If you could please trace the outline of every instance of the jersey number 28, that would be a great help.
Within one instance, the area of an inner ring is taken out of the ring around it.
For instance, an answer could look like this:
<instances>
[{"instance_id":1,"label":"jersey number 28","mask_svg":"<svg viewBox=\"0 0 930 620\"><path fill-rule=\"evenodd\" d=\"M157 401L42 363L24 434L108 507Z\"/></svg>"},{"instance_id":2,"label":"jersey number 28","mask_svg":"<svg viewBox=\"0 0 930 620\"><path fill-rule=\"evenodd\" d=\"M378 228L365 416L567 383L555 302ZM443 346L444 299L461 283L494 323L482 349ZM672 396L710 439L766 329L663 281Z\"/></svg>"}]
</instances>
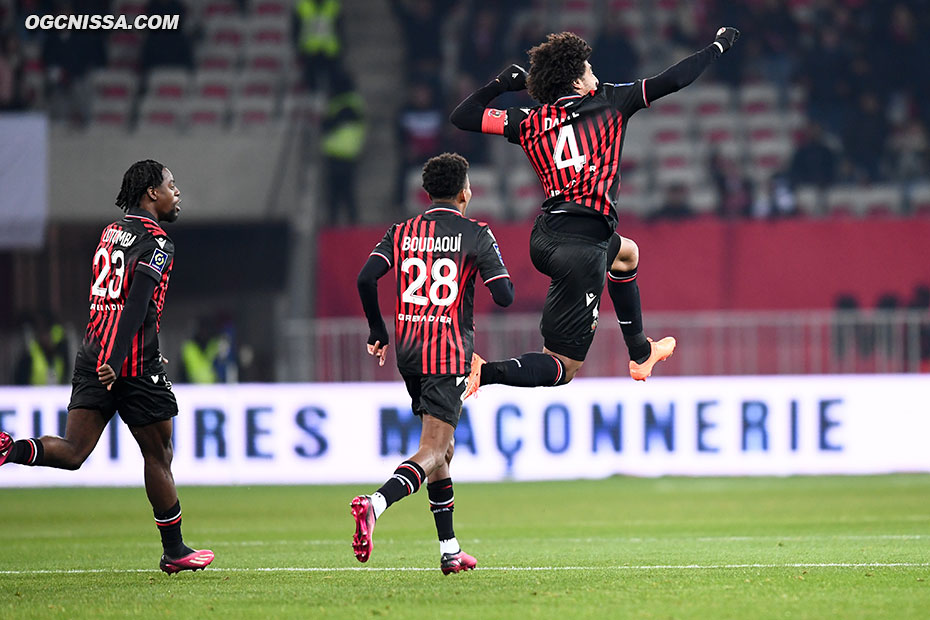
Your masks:
<instances>
[{"instance_id":1,"label":"jersey number 28","mask_svg":"<svg viewBox=\"0 0 930 620\"><path fill-rule=\"evenodd\" d=\"M459 288L456 280L457 272L457 264L449 258L440 258L434 262L431 270L432 282L428 290L428 297L418 294L428 277L426 263L419 257L408 257L401 264L401 270L405 273L409 273L413 268L416 272L412 280L402 295L402 302L424 306L430 303L437 306L448 306L452 304L457 296ZM439 296L442 287L448 288L444 297ZM443 275L444 268L449 271Z\"/></svg>"}]
</instances>

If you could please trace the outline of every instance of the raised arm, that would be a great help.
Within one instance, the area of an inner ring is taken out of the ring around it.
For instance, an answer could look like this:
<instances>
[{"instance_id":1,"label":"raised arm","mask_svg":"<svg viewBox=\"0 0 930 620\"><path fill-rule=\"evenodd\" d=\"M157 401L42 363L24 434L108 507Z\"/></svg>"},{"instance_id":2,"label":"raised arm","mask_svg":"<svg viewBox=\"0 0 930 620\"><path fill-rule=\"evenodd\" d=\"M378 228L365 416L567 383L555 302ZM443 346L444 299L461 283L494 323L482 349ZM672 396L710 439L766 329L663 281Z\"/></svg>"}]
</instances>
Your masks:
<instances>
[{"instance_id":1,"label":"raised arm","mask_svg":"<svg viewBox=\"0 0 930 620\"><path fill-rule=\"evenodd\" d=\"M450 116L451 122L460 129L478 132L484 131L482 125L485 117L485 110L490 102L504 92L525 90L527 71L516 64L509 66L494 79L471 94L457 106Z\"/></svg>"},{"instance_id":2,"label":"raised arm","mask_svg":"<svg viewBox=\"0 0 930 620\"><path fill-rule=\"evenodd\" d=\"M677 91L692 83L711 64L724 53L731 48L741 34L736 28L724 27L718 30L715 41L702 50L684 59L655 76L644 80L644 90L646 102L650 104L655 100Z\"/></svg>"}]
</instances>

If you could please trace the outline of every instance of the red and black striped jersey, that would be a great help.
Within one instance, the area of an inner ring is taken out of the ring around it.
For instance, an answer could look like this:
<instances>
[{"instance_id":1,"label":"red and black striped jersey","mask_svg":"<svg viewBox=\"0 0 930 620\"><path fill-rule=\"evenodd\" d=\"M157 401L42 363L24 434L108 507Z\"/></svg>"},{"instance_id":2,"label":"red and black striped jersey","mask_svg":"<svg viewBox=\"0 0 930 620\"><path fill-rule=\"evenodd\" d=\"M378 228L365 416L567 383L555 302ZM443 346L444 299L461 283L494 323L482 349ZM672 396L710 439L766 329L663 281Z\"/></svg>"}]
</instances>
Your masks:
<instances>
[{"instance_id":1,"label":"red and black striped jersey","mask_svg":"<svg viewBox=\"0 0 930 620\"><path fill-rule=\"evenodd\" d=\"M503 134L512 142L522 147L543 186L547 199L543 206L544 210L557 210L590 214L590 209L607 218L612 231L618 223L616 208L620 184L620 167L621 151L628 119L638 110L648 106L642 80L625 84L601 84L596 90L584 95L575 94L561 98L554 103L528 108L515 107L505 110L485 109L482 125L482 132Z\"/></svg>"},{"instance_id":2,"label":"red and black striped jersey","mask_svg":"<svg viewBox=\"0 0 930 620\"><path fill-rule=\"evenodd\" d=\"M396 277L395 340L398 367L402 375L468 374L474 347L474 326L473 315L475 278L479 274L485 284L497 279L509 277L495 238L486 224L464 217L454 208L434 205L423 214L393 225L371 254L383 257L393 269Z\"/></svg>"},{"instance_id":3,"label":"red and black striped jersey","mask_svg":"<svg viewBox=\"0 0 930 620\"><path fill-rule=\"evenodd\" d=\"M150 277L157 282L142 325L132 339L127 356L122 365L121 376L136 376L161 373L163 369L158 341L158 332L174 255L174 244L156 221L145 211L133 209L121 220L108 225L103 231L93 257L89 320L83 341L76 358L76 369L96 375L96 369L111 356L119 321L134 277Z\"/></svg>"}]
</instances>

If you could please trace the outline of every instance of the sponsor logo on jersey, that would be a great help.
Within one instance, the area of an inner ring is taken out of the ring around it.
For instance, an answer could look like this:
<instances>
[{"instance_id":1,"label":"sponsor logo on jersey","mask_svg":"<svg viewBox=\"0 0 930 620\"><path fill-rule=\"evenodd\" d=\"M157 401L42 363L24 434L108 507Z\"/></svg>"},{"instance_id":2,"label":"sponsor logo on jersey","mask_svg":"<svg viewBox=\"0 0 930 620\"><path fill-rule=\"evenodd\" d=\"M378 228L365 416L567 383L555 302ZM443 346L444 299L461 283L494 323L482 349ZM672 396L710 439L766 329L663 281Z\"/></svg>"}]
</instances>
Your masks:
<instances>
[{"instance_id":1,"label":"sponsor logo on jersey","mask_svg":"<svg viewBox=\"0 0 930 620\"><path fill-rule=\"evenodd\" d=\"M168 261L168 254L160 249L155 249L152 257L148 265L160 274L163 273L164 269L167 265Z\"/></svg>"},{"instance_id":2,"label":"sponsor logo on jersey","mask_svg":"<svg viewBox=\"0 0 930 620\"><path fill-rule=\"evenodd\" d=\"M164 249L166 243L166 239L164 238L155 238L156 243L158 244L160 248Z\"/></svg>"}]
</instances>

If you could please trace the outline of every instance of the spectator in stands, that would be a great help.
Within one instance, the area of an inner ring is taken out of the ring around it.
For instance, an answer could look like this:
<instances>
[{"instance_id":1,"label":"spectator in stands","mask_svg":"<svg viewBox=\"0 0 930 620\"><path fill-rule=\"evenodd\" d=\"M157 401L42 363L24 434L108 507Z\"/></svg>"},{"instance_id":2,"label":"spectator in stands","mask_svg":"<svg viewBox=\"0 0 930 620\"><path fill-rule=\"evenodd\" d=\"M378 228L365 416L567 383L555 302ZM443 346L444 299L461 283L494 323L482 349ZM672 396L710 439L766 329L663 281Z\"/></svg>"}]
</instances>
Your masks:
<instances>
[{"instance_id":1,"label":"spectator in stands","mask_svg":"<svg viewBox=\"0 0 930 620\"><path fill-rule=\"evenodd\" d=\"M788 175L793 187L809 184L825 189L833 183L836 178L837 170L836 154L826 143L821 127L815 123L811 122L803 130L800 144L793 154L789 166Z\"/></svg>"},{"instance_id":2,"label":"spectator in stands","mask_svg":"<svg viewBox=\"0 0 930 620\"><path fill-rule=\"evenodd\" d=\"M236 377L234 372L231 377L228 366L231 362L235 366L234 356L230 355L232 347L228 333L220 329L212 317L202 316L197 321L194 334L182 343L181 356L180 381L185 383L208 384L223 382Z\"/></svg>"},{"instance_id":3,"label":"spectator in stands","mask_svg":"<svg viewBox=\"0 0 930 620\"><path fill-rule=\"evenodd\" d=\"M356 167L365 139L366 128L364 102L360 94L355 90L353 79L347 74L341 74L334 78L333 89L323 121L321 147L323 155L327 190L327 203L329 211L329 225L337 225L344 218L349 225L357 223L358 215L356 197Z\"/></svg>"},{"instance_id":4,"label":"spectator in stands","mask_svg":"<svg viewBox=\"0 0 930 620\"><path fill-rule=\"evenodd\" d=\"M149 0L145 10L145 15L179 15L179 27L174 30L153 30L147 31L140 53L139 65L143 75L148 75L151 70L157 67L173 67L185 69L191 72L194 68L194 60L192 44L185 29L186 21L186 10L184 4L178 0Z\"/></svg>"},{"instance_id":5,"label":"spectator in stands","mask_svg":"<svg viewBox=\"0 0 930 620\"><path fill-rule=\"evenodd\" d=\"M668 187L663 205L649 216L649 220L678 220L690 218L694 216L694 212L689 203L689 193L686 185L679 183L674 183Z\"/></svg>"},{"instance_id":6,"label":"spectator in stands","mask_svg":"<svg viewBox=\"0 0 930 620\"><path fill-rule=\"evenodd\" d=\"M23 352L15 366L13 381L14 385L57 385L68 384L71 378L69 371L70 352L64 326L47 312L31 312L22 321Z\"/></svg>"},{"instance_id":7,"label":"spectator in stands","mask_svg":"<svg viewBox=\"0 0 930 620\"><path fill-rule=\"evenodd\" d=\"M888 144L886 165L891 179L907 183L920 182L930 177L930 141L926 127L917 116L903 120L895 125L891 133Z\"/></svg>"},{"instance_id":8,"label":"spectator in stands","mask_svg":"<svg viewBox=\"0 0 930 620\"><path fill-rule=\"evenodd\" d=\"M847 124L842 133L844 154L852 168L855 177L862 182L871 183L879 180L881 163L889 128L882 106L877 95L872 92L864 91L859 94L855 111L853 117L856 121Z\"/></svg>"},{"instance_id":9,"label":"spectator in stands","mask_svg":"<svg viewBox=\"0 0 930 620\"><path fill-rule=\"evenodd\" d=\"M444 1L441 5L430 0L390 0L391 7L400 23L404 43L406 76L408 83L419 81L436 83L440 76L443 54L442 44L443 36L443 28L446 16L454 10L456 2Z\"/></svg>"},{"instance_id":10,"label":"spectator in stands","mask_svg":"<svg viewBox=\"0 0 930 620\"><path fill-rule=\"evenodd\" d=\"M445 123L445 117L441 108L436 101L436 95L431 85L425 82L417 82L409 89L408 100L399 113L397 125L398 143L402 151L400 175L397 188L397 205L405 204L406 174L412 167L422 167L422 162L442 150L442 135Z\"/></svg>"},{"instance_id":11,"label":"spectator in stands","mask_svg":"<svg viewBox=\"0 0 930 620\"><path fill-rule=\"evenodd\" d=\"M341 0L296 0L292 17L292 38L302 70L305 87L312 92L323 92L330 88L335 75L344 73L342 57L345 39Z\"/></svg>"},{"instance_id":12,"label":"spectator in stands","mask_svg":"<svg viewBox=\"0 0 930 620\"><path fill-rule=\"evenodd\" d=\"M779 171L771 176L762 190L758 194L752 205L751 212L752 217L759 219L777 218L797 215L798 211L797 201L789 175L784 171Z\"/></svg>"},{"instance_id":13,"label":"spectator in stands","mask_svg":"<svg viewBox=\"0 0 930 620\"><path fill-rule=\"evenodd\" d=\"M710 158L710 175L717 190L718 198L718 216L729 219L751 216L753 189L752 182L744 172L739 162L719 152L713 152Z\"/></svg>"}]
</instances>

